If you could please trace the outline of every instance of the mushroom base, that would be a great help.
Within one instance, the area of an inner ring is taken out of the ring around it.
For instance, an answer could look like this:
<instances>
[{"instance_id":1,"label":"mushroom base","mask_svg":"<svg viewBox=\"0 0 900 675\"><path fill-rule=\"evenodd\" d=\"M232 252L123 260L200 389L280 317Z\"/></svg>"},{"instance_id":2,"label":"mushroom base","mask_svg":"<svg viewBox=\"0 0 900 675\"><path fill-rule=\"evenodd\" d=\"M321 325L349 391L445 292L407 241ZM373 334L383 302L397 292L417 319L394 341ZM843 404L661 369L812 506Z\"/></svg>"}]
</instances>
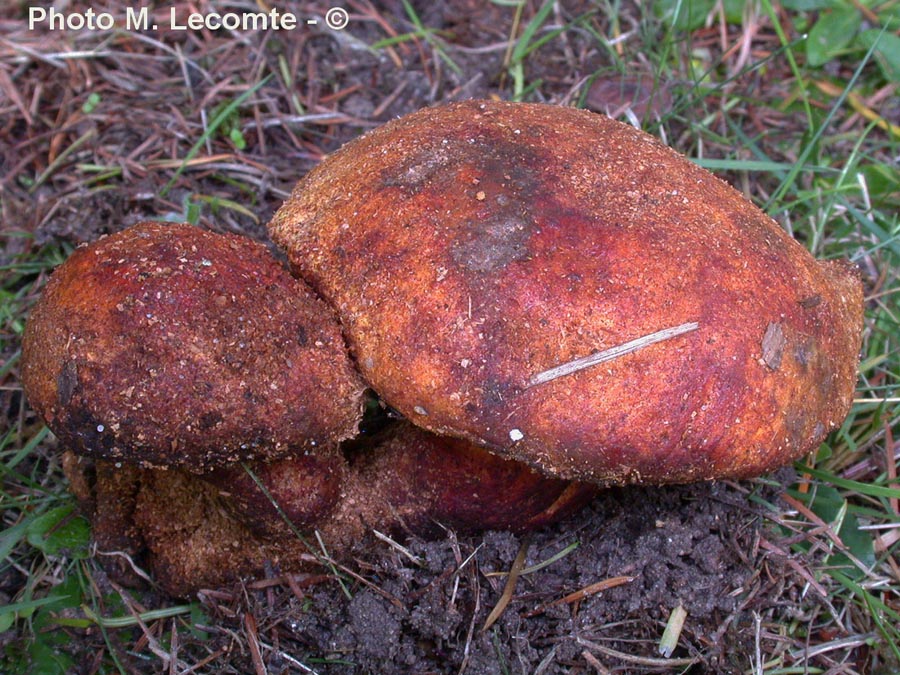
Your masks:
<instances>
[{"instance_id":1,"label":"mushroom base","mask_svg":"<svg viewBox=\"0 0 900 675\"><path fill-rule=\"evenodd\" d=\"M375 448L355 453L351 460L327 476L341 476L339 497L318 518L299 523L290 522L289 509L276 508L270 500L291 502L293 485L300 492L312 485L308 467L344 458L336 446L327 460L311 463L307 455L273 464L249 467L258 481L235 481L227 492L218 480L181 471L118 467L104 460L89 461L68 452L64 465L73 489L92 521L98 550L126 554L108 556L107 571L122 583L134 585L145 575L138 569L145 566L151 578L172 596L185 596L204 588L215 588L245 577L299 572L361 552L371 528L395 536L429 536L442 532L442 526L467 531L498 529L521 531L536 529L569 515L590 501L597 493L597 486L545 478L522 464L499 458L469 443L441 438L403 423ZM234 486L240 484L244 492L235 496Z\"/></svg>"}]
</instances>

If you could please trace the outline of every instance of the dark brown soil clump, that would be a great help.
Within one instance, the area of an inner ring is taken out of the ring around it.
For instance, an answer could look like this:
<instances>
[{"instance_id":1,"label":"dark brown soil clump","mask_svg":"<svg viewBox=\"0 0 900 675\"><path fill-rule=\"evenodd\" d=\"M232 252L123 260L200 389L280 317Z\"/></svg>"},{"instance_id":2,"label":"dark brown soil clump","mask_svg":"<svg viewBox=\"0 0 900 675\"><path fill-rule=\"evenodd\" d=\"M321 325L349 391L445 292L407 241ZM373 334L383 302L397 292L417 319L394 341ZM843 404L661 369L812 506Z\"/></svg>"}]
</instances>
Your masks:
<instances>
[{"instance_id":1,"label":"dark brown soil clump","mask_svg":"<svg viewBox=\"0 0 900 675\"><path fill-rule=\"evenodd\" d=\"M750 667L754 615L779 616L778 594L799 583L780 556L771 554L772 545L762 546L761 516L738 487L722 483L658 489L634 488L608 490L589 507L563 523L525 538L498 531L479 537L458 537L452 532L439 541L412 540L401 550L378 540L353 572L364 575L364 585L355 576L344 576L351 598L333 578L321 583L309 576L301 599L287 591L250 593L241 600L229 595L225 601L208 599L210 607L242 605L256 616L267 615L267 638L318 673L465 673L469 674L586 672L585 651L614 672L659 672L665 663L657 648L671 610L681 605L688 615L671 664L692 673L740 673ZM525 569L567 552L541 570L519 576L511 603L493 626L484 632L485 621L502 594L507 573L522 546L527 547ZM590 589L606 579L612 587L593 594Z\"/></svg>"}]
</instances>

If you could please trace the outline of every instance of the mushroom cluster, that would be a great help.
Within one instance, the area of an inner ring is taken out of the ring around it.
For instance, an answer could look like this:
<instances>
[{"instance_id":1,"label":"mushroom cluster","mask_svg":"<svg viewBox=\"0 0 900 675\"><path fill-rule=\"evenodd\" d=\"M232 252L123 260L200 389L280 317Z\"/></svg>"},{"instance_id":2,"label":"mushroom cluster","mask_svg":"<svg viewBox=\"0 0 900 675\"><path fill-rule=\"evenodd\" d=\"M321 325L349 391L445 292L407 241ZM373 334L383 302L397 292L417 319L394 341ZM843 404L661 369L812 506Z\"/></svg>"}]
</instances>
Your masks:
<instances>
[{"instance_id":1,"label":"mushroom cluster","mask_svg":"<svg viewBox=\"0 0 900 675\"><path fill-rule=\"evenodd\" d=\"M545 105L471 101L419 111L385 125L345 145L303 178L269 225L270 235L291 262L291 273L261 244L184 225L144 223L79 249L54 273L27 324L23 350L23 382L30 401L67 449L64 463L74 491L93 518L95 539L103 549L124 552L120 574L127 577L137 557L172 594L184 594L274 566L287 571L352 550L368 531L427 534L441 524L466 529L532 529L571 513L607 484L655 484L758 475L814 450L843 419L852 402L862 325L862 285L849 263L818 261L732 188L641 132L594 113ZM405 419L360 440L356 436L370 390Z\"/></svg>"},{"instance_id":2,"label":"mushroom cluster","mask_svg":"<svg viewBox=\"0 0 900 675\"><path fill-rule=\"evenodd\" d=\"M73 490L92 517L94 538L102 550L127 553L112 559L116 576L129 581L132 561L141 559L168 593L182 595L263 569L267 562L287 571L308 564L315 554L347 553L371 528L388 533L410 531L425 534L439 523L460 528L530 529L577 509L593 496L597 487L543 476L523 464L498 457L461 439L441 438L403 423L348 446L362 418L366 386L352 363L334 313L301 281L292 277L264 246L241 236L216 234L188 225L145 222L78 249L53 275L30 317L23 347L23 382L31 402L68 450L63 462ZM310 549L306 535L317 531L327 550Z\"/></svg>"}]
</instances>

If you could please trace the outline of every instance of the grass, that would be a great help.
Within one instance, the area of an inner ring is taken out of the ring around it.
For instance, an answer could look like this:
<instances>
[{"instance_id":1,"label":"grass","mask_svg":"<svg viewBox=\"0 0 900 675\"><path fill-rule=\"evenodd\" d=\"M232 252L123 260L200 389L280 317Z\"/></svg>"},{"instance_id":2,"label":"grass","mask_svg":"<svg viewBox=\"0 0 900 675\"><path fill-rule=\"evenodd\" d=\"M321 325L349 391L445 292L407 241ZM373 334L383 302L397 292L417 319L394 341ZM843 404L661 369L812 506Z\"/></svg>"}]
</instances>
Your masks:
<instances>
[{"instance_id":1,"label":"grass","mask_svg":"<svg viewBox=\"0 0 900 675\"><path fill-rule=\"evenodd\" d=\"M190 34L177 44L118 35L30 34L16 11L4 10L12 36L0 51L0 73L10 73L0 111L5 252L0 262L0 395L8 425L1 435L0 554L0 670L7 672L131 672L240 672L232 653L250 649L266 619L229 616L240 603L226 594L186 604L157 598L154 608L143 607L147 597L108 582L90 546L89 529L67 492L54 442L23 401L18 381L19 343L27 315L49 273L71 250L71 243L104 231L82 224L92 216L185 218L221 229L258 234L291 183L332 147L356 134L367 99L383 117L472 91L513 99L566 101L618 111L737 186L819 257L852 259L866 283L866 325L856 401L845 422L814 455L797 465L798 478L783 501L772 498L766 478L737 487L768 516L764 542L807 581L789 609L769 606L742 624L749 645L741 667L747 674L899 672L900 668L900 346L900 103L900 10L895 2L794 3L667 0L650 11L620 0L592 3L571 12L554 3L496 2L469 26L458 17L428 14L405 0L399 14L355 3L357 20L347 31L400 81L381 88L373 61L353 68L354 49L338 50L318 36L296 52L277 36L245 37ZM590 667L619 652L584 635L578 647ZM619 94L646 90L649 102L640 110L624 96L599 95L601 82L620 82ZM336 112L322 125L295 125L289 116ZM191 83L228 83L220 91L187 92ZM263 167L249 188L257 202L248 209L247 167ZM328 666L324 658L292 665L300 673ZM82 654L65 647L75 634L93 647ZM206 155L228 157L212 170ZM498 661L509 669L495 631ZM237 662L266 670L259 658ZM407 72L425 72L426 87ZM77 60L59 56L77 48Z\"/></svg>"}]
</instances>

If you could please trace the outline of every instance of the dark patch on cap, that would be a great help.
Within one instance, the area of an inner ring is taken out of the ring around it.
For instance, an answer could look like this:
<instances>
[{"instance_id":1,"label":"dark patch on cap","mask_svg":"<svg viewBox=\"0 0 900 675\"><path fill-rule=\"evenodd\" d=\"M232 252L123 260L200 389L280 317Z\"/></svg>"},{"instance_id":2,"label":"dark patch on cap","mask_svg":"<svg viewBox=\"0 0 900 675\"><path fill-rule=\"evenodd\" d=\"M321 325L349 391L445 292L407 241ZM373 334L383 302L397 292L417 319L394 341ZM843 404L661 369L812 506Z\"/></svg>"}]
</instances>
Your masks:
<instances>
[{"instance_id":1,"label":"dark patch on cap","mask_svg":"<svg viewBox=\"0 0 900 675\"><path fill-rule=\"evenodd\" d=\"M512 400L522 393L522 389L509 381L491 377L485 381L480 399L480 404L476 412L485 419L490 419L497 415L505 415Z\"/></svg>"},{"instance_id":2,"label":"dark patch on cap","mask_svg":"<svg viewBox=\"0 0 900 675\"><path fill-rule=\"evenodd\" d=\"M786 411L785 428L789 435L790 443L795 447L804 447L816 440L821 440L821 436L824 429L823 425L817 421L808 409L804 408L802 404L794 404Z\"/></svg>"},{"instance_id":3,"label":"dark patch on cap","mask_svg":"<svg viewBox=\"0 0 900 675\"><path fill-rule=\"evenodd\" d=\"M61 440L88 454L108 458L120 453L115 452L116 440L115 435L107 429L104 423L89 409L81 405L72 405L68 412L66 425L60 429Z\"/></svg>"},{"instance_id":4,"label":"dark patch on cap","mask_svg":"<svg viewBox=\"0 0 900 675\"><path fill-rule=\"evenodd\" d=\"M769 324L762 340L762 357L766 366L773 370L780 368L783 356L785 339L781 324L773 322Z\"/></svg>"},{"instance_id":5,"label":"dark patch on cap","mask_svg":"<svg viewBox=\"0 0 900 675\"><path fill-rule=\"evenodd\" d=\"M201 415L199 422L200 429L205 431L211 429L221 423L224 417L220 413L213 411L207 412Z\"/></svg>"},{"instance_id":6,"label":"dark patch on cap","mask_svg":"<svg viewBox=\"0 0 900 675\"><path fill-rule=\"evenodd\" d=\"M806 338L799 341L794 347L793 354L796 361L801 367L806 368L814 354L815 350L814 340L811 338Z\"/></svg>"},{"instance_id":7,"label":"dark patch on cap","mask_svg":"<svg viewBox=\"0 0 900 675\"><path fill-rule=\"evenodd\" d=\"M57 377L57 397L59 406L63 408L67 407L70 402L78 384L77 369L77 364L75 360L71 360L66 362Z\"/></svg>"},{"instance_id":8,"label":"dark patch on cap","mask_svg":"<svg viewBox=\"0 0 900 675\"><path fill-rule=\"evenodd\" d=\"M471 271L481 273L489 272L504 267L513 262L527 258L529 254L527 244L535 225L528 216L516 217L500 213L482 222L472 223L465 230L464 236L453 243L450 252L453 261Z\"/></svg>"},{"instance_id":9,"label":"dark patch on cap","mask_svg":"<svg viewBox=\"0 0 900 675\"><path fill-rule=\"evenodd\" d=\"M814 295L804 298L798 301L798 303L802 308L806 309L810 309L818 305L822 302L822 298L820 294L814 294Z\"/></svg>"},{"instance_id":10,"label":"dark patch on cap","mask_svg":"<svg viewBox=\"0 0 900 675\"><path fill-rule=\"evenodd\" d=\"M480 275L491 273L502 269L511 263L528 258L528 243L537 226L527 206L543 181L537 169L549 165L535 151L518 142L513 142L497 129L477 126L455 131L455 136L427 142L397 167L383 170L380 177L383 186L399 189L408 197L427 197L429 202L445 201L467 215L464 225L456 228L456 235L449 245L450 259L461 268Z\"/></svg>"},{"instance_id":11,"label":"dark patch on cap","mask_svg":"<svg viewBox=\"0 0 900 675\"><path fill-rule=\"evenodd\" d=\"M441 170L451 163L451 155L445 152L437 151L430 145L426 145L398 167L392 167L381 172L381 182L384 187L394 187L399 188L406 194L411 196L419 193L433 183L435 179L439 178Z\"/></svg>"}]
</instances>

